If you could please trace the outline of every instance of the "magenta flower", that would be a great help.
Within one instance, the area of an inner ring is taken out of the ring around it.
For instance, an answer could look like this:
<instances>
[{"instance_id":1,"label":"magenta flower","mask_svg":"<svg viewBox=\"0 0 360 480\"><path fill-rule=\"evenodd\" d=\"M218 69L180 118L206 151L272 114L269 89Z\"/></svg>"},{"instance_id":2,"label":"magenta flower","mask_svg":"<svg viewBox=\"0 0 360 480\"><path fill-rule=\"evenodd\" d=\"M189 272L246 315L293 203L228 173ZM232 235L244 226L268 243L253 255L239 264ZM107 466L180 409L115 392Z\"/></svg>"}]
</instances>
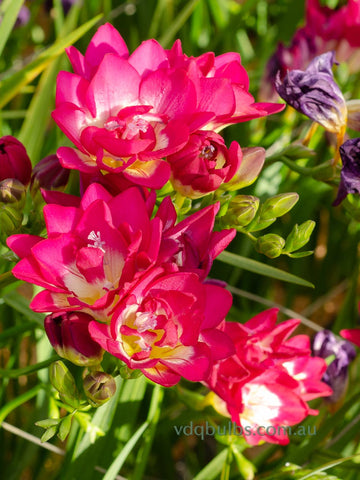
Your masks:
<instances>
[{"instance_id":1,"label":"magenta flower","mask_svg":"<svg viewBox=\"0 0 360 480\"><path fill-rule=\"evenodd\" d=\"M246 442L255 445L264 440L272 443L287 444L289 440L286 431L279 431L278 427L285 427L297 424L310 414L317 414L317 411L310 409L306 402L315 398L330 395L332 391L321 379L326 369L326 363L322 358L310 357L310 339L304 335L287 338L300 322L294 319L275 325L277 313L276 308L261 313L242 325L234 322L226 322L223 328L225 333L233 340L236 352L231 356L215 363L205 383L212 391L209 396L217 411L229 417L251 435L245 435ZM260 432L256 429L260 427L274 427Z\"/></svg>"},{"instance_id":2,"label":"magenta flower","mask_svg":"<svg viewBox=\"0 0 360 480\"><path fill-rule=\"evenodd\" d=\"M357 346L360 347L360 329L358 328L354 329L344 329L340 331L340 335L347 340L348 340L353 343Z\"/></svg>"},{"instance_id":3,"label":"magenta flower","mask_svg":"<svg viewBox=\"0 0 360 480\"><path fill-rule=\"evenodd\" d=\"M210 206L189 217L175 226L164 214L171 211L168 198L160 207L158 214L151 220L154 196L150 195L145 201L140 189L133 187L114 197L98 184L91 184L81 199L58 192L46 192L46 198L58 201L62 204L48 204L44 208L48 239L30 235L14 235L6 242L22 260L14 267L13 273L18 278L46 288L32 300L31 308L40 312L82 311L101 321L107 322L119 300L148 269L164 263L173 264L169 268L177 270L194 271L204 278L208 272L213 260L228 244L235 234L234 229L221 232L211 232L219 205Z\"/></svg>"},{"instance_id":4,"label":"magenta flower","mask_svg":"<svg viewBox=\"0 0 360 480\"><path fill-rule=\"evenodd\" d=\"M61 147L57 153L63 166L96 176L100 171L121 174L131 182L153 188L161 188L170 178L170 166L164 159L182 149L189 142L189 135L200 129L209 130L274 113L283 109L284 105L266 104L256 104L248 91L248 78L237 54L228 54L215 58L212 52L196 59L188 58L182 53L180 43L176 42L170 51L166 51L154 40L146 40L130 55L122 37L109 23L99 28L89 45L84 56L72 46L67 51L75 73L60 72L57 83L56 108L52 117L77 148Z\"/></svg>"},{"instance_id":5,"label":"magenta flower","mask_svg":"<svg viewBox=\"0 0 360 480\"><path fill-rule=\"evenodd\" d=\"M140 192L134 187L113 198L103 187L93 183L82 197L80 207L51 204L44 206L44 214L48 235L47 239L29 235L16 235L8 238L8 244L22 260L14 267L13 272L17 278L45 287L32 301L31 306L35 311L45 312L82 311L89 314L102 321L106 321L118 299L119 292L128 282L132 282L145 270L156 262L161 239L161 221L157 218L150 220L146 204ZM70 202L78 199L70 196Z\"/></svg>"},{"instance_id":6,"label":"magenta flower","mask_svg":"<svg viewBox=\"0 0 360 480\"><path fill-rule=\"evenodd\" d=\"M192 381L200 381L205 379L213 362L226 357L233 353L233 344L229 337L217 327L222 323L232 303L231 293L221 287L201 283L197 275L190 273L168 273L163 269L155 269L143 278L118 305L109 326L94 321L90 325L90 333L95 341L111 354L121 359L132 369L139 369L150 379L164 386L173 386L183 377Z\"/></svg>"},{"instance_id":7,"label":"magenta flower","mask_svg":"<svg viewBox=\"0 0 360 480\"><path fill-rule=\"evenodd\" d=\"M198 198L216 190L221 184L229 181L234 175L239 168L242 157L242 153L240 147L237 142L233 142L228 150L226 147L223 138L219 135L211 131L202 131L200 130L190 135L188 143L178 152L168 157L168 161L171 167L171 181L175 190L190 198Z\"/></svg>"},{"instance_id":8,"label":"magenta flower","mask_svg":"<svg viewBox=\"0 0 360 480\"><path fill-rule=\"evenodd\" d=\"M87 366L97 365L102 361L103 351L99 344L91 338L88 328L89 324L93 319L91 316L81 312L67 312L64 313L48 315L44 322L45 330L50 342L59 356L69 360L76 365Z\"/></svg>"},{"instance_id":9,"label":"magenta flower","mask_svg":"<svg viewBox=\"0 0 360 480\"><path fill-rule=\"evenodd\" d=\"M19 180L22 184L27 185L30 181L32 165L25 149L22 143L12 136L5 136L0 138L0 181L9 178Z\"/></svg>"}]
</instances>

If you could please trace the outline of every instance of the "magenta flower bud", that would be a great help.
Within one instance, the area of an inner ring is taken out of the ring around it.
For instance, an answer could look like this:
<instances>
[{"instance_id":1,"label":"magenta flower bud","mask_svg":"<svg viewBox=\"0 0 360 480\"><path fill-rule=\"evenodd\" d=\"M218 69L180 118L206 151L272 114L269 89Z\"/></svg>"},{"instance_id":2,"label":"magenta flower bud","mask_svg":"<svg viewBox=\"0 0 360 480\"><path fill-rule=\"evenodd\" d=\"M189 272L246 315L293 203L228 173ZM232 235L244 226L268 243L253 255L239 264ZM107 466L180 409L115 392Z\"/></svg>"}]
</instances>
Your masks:
<instances>
[{"instance_id":1,"label":"magenta flower bud","mask_svg":"<svg viewBox=\"0 0 360 480\"><path fill-rule=\"evenodd\" d=\"M13 178L18 180L25 185L29 183L31 175L32 166L25 148L22 143L18 141L15 137L9 136L0 137L0 181L9 178Z\"/></svg>"},{"instance_id":2,"label":"magenta flower bud","mask_svg":"<svg viewBox=\"0 0 360 480\"><path fill-rule=\"evenodd\" d=\"M275 81L275 86L278 93L286 102L298 111L321 125L327 130L334 133L339 133L346 126L347 118L347 109L345 100L340 89L334 80L332 69L335 53L333 52L328 52L314 58L305 70L290 70L281 82L279 74Z\"/></svg>"},{"instance_id":3,"label":"magenta flower bud","mask_svg":"<svg viewBox=\"0 0 360 480\"><path fill-rule=\"evenodd\" d=\"M100 371L96 371L89 374L85 377L83 381L83 385L85 393L91 404L95 406L99 406L103 404L109 400L114 394L116 390L116 384L114 378L109 374Z\"/></svg>"},{"instance_id":4,"label":"magenta flower bud","mask_svg":"<svg viewBox=\"0 0 360 480\"><path fill-rule=\"evenodd\" d=\"M239 168L242 157L242 153L239 145L234 141L228 150L222 137L213 131L198 131L190 135L189 141L185 147L176 153L169 156L168 161L171 166L171 179L174 189L187 197L194 198L198 198L216 190L221 184L229 181L234 175Z\"/></svg>"},{"instance_id":5,"label":"magenta flower bud","mask_svg":"<svg viewBox=\"0 0 360 480\"><path fill-rule=\"evenodd\" d=\"M340 183L338 193L333 205L337 206L345 199L348 194L360 194L360 138L355 138L346 141L339 149L342 162L342 168L340 176Z\"/></svg>"},{"instance_id":6,"label":"magenta flower bud","mask_svg":"<svg viewBox=\"0 0 360 480\"><path fill-rule=\"evenodd\" d=\"M54 154L46 157L41 160L34 168L32 173L31 182L31 187L35 186L34 185L48 190L52 189L56 189L61 187L65 187L67 183L69 178L70 170L62 167L56 155Z\"/></svg>"},{"instance_id":7,"label":"magenta flower bud","mask_svg":"<svg viewBox=\"0 0 360 480\"><path fill-rule=\"evenodd\" d=\"M68 360L77 365L84 366L90 366L99 364L103 356L103 350L98 343L91 338L88 329L88 325L93 319L91 316L82 312L60 313L48 315L45 319L45 330L50 342L59 356Z\"/></svg>"}]
</instances>

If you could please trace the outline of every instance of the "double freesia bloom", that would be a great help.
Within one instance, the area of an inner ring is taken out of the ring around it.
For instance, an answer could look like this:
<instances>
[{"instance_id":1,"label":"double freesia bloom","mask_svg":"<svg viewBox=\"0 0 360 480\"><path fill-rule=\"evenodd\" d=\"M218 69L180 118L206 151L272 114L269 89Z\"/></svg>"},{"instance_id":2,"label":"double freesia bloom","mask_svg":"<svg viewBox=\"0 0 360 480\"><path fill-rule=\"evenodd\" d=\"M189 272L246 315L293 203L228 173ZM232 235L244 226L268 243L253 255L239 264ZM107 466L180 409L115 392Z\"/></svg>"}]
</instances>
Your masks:
<instances>
[{"instance_id":1,"label":"double freesia bloom","mask_svg":"<svg viewBox=\"0 0 360 480\"><path fill-rule=\"evenodd\" d=\"M293 319L276 326L276 310L262 313L244 325L224 321L232 303L231 295L220 282L206 280L215 257L225 249L235 235L235 230L213 231L219 203L200 209L179 221L170 197L158 198L155 191L170 181L177 194L196 199L214 191L223 184L242 175L247 179L246 163L239 169L242 158L240 146L234 141L228 149L218 131L227 125L278 112L284 105L255 103L248 90L248 78L238 54L230 53L216 57L211 52L193 59L183 54L178 40L170 50L165 50L154 40L144 41L130 56L122 36L109 24L99 27L84 56L72 46L67 52L75 73L61 72L58 78L54 119L76 147L60 147L57 153L62 167L80 171L82 198L57 192L44 191L47 237L19 234L8 238L8 245L21 259L12 271L16 277L43 287L30 304L33 310L47 313L45 328L51 343L60 355L79 365L90 366L100 363L105 350L132 369L139 369L149 379L164 386L173 386L182 378L203 383L211 389L215 406L242 426L258 427L295 425L313 412L306 401L331 394L331 389L320 381L326 367L323 359L310 357L309 340L304 336L288 338L299 322ZM286 444L286 434L266 437L254 434L248 441L257 444L261 439Z\"/></svg>"}]
</instances>

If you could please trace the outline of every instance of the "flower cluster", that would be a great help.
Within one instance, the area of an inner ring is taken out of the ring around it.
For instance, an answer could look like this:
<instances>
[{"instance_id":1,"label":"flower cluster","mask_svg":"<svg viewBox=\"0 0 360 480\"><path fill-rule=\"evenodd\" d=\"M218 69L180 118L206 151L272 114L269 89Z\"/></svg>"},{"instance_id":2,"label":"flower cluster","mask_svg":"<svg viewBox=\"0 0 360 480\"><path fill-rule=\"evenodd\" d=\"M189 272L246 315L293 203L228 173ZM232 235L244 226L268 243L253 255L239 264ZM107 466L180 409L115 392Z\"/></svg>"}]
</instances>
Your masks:
<instances>
[{"instance_id":1,"label":"flower cluster","mask_svg":"<svg viewBox=\"0 0 360 480\"><path fill-rule=\"evenodd\" d=\"M170 179L175 189L194 199L217 189L221 183L229 181L235 174L241 162L241 149L235 141L228 150L221 136L214 132L229 124L245 121L283 110L283 105L255 102L248 90L248 77L238 54L227 54L216 57L211 52L196 58L186 57L178 40L170 50L165 50L154 40L146 40L130 55L123 39L111 25L107 24L100 28L91 41L84 56L75 47L70 47L67 52L75 73L60 72L57 83L56 106L53 117L58 125L74 144L76 148L62 147L58 150L58 157L65 168L77 169L84 174L101 174L114 173L138 185L159 189Z\"/></svg>"},{"instance_id":2,"label":"flower cluster","mask_svg":"<svg viewBox=\"0 0 360 480\"><path fill-rule=\"evenodd\" d=\"M310 342L306 334L288 338L301 321L293 319L276 325L277 309L271 309L257 315L244 324L226 322L224 330L233 340L235 347L235 353L226 359L216 362L206 383L216 396L211 400L218 411L228 416L245 430L253 433L246 437L247 442L254 445L265 439L271 443L287 444L289 440L285 430L277 427L286 427L299 423L310 414L318 414L308 406L307 401L322 396L329 396L333 391L321 380L327 367L323 359L310 356ZM267 435L269 426L275 427L276 435ZM259 432L259 426L264 427L264 432Z\"/></svg>"},{"instance_id":3,"label":"flower cluster","mask_svg":"<svg viewBox=\"0 0 360 480\"><path fill-rule=\"evenodd\" d=\"M98 385L107 383L109 375L100 368L104 352L124 363L129 369L138 370L150 380L167 387L177 384L181 378L205 383L223 404L223 409L240 425L294 425L313 412L305 402L313 398L330 394L330 389L319 381L326 368L324 360L310 357L309 340L303 336L287 339L299 322L291 320L276 327L276 311L264 312L244 325L225 321L232 302L232 296L222 283L206 279L214 260L228 245L235 235L235 229L216 230L215 223L221 204L208 202L207 207L192 201L229 184L229 192L251 183L258 174L264 161L264 150L260 148L247 149L244 153L235 141L228 148L219 133L223 127L280 111L284 105L255 102L248 90L248 78L237 53L216 56L210 52L194 59L185 55L178 40L170 50L165 50L154 40L144 41L131 55L119 33L110 24L99 27L84 56L72 46L67 52L75 73L59 72L54 119L75 146L60 146L56 156L45 157L33 171L31 189L43 188L45 236L16 233L8 238L7 244L20 259L12 271L15 277L42 287L29 305L34 311L46 313L45 330L57 353L75 364L91 368L86 389L93 405ZM68 182L67 169L80 171L80 196L54 191ZM185 219L180 200L190 202ZM16 163L2 167L14 176ZM272 437L269 441L285 443L285 437ZM24 167L25 181L29 182L30 176ZM113 392L112 381L105 398ZM161 194L157 191L170 181ZM100 395L98 404L106 400ZM164 194L172 191L173 197Z\"/></svg>"}]
</instances>

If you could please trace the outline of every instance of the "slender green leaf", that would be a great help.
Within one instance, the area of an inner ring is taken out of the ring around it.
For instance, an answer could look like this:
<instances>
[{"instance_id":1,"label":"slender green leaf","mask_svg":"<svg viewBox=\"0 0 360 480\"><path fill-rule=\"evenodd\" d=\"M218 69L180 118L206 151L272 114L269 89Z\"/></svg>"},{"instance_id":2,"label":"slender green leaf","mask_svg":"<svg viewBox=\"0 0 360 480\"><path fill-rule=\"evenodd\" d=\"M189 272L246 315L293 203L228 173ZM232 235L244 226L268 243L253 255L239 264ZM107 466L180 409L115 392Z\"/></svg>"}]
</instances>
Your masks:
<instances>
[{"instance_id":1,"label":"slender green leaf","mask_svg":"<svg viewBox=\"0 0 360 480\"><path fill-rule=\"evenodd\" d=\"M0 410L0 425L11 412L16 408L24 403L28 401L39 393L43 388L43 387L40 383L33 388L18 396L13 399L4 405Z\"/></svg>"},{"instance_id":2,"label":"slender green leaf","mask_svg":"<svg viewBox=\"0 0 360 480\"><path fill-rule=\"evenodd\" d=\"M27 300L18 293L16 291L12 291L7 294L3 297L4 302L8 305L12 307L17 311L25 316L28 320L32 320L37 322L41 325L43 325L45 315L38 313L32 311L29 307L29 301Z\"/></svg>"},{"instance_id":3,"label":"slender green leaf","mask_svg":"<svg viewBox=\"0 0 360 480\"><path fill-rule=\"evenodd\" d=\"M199 0L190 0L180 13L177 16L175 20L169 27L164 34L160 37L159 42L161 44L165 47L168 46L175 37L177 33L180 29L186 22L192 13L196 6Z\"/></svg>"},{"instance_id":4,"label":"slender green leaf","mask_svg":"<svg viewBox=\"0 0 360 480\"><path fill-rule=\"evenodd\" d=\"M207 464L205 468L200 471L193 480L212 480L218 477L221 472L224 465L227 459L228 455L228 449L224 449L209 463Z\"/></svg>"},{"instance_id":5,"label":"slender green leaf","mask_svg":"<svg viewBox=\"0 0 360 480\"><path fill-rule=\"evenodd\" d=\"M230 252L224 251L216 258L219 260L227 264L249 271L256 273L260 275L267 276L279 280L307 287L314 288L314 285L306 280L284 271L276 268L248 258L240 256Z\"/></svg>"},{"instance_id":6,"label":"slender green leaf","mask_svg":"<svg viewBox=\"0 0 360 480\"><path fill-rule=\"evenodd\" d=\"M2 55L3 50L16 22L17 17L24 2L24 0L12 0L8 4L4 16L1 20L0 27L0 55Z\"/></svg>"},{"instance_id":7,"label":"slender green leaf","mask_svg":"<svg viewBox=\"0 0 360 480\"><path fill-rule=\"evenodd\" d=\"M56 79L61 63L62 58L58 57L54 62L49 65L43 73L29 107L19 135L19 139L25 146L33 165L35 165L40 159L40 155L43 144L42 140L51 118L50 113L53 108ZM71 15L68 15L66 22L60 32L59 39L68 34L75 28L80 12L80 7L75 5L71 11ZM59 2L61 11L62 9L61 2ZM33 128L36 123L36 129Z\"/></svg>"},{"instance_id":8,"label":"slender green leaf","mask_svg":"<svg viewBox=\"0 0 360 480\"><path fill-rule=\"evenodd\" d=\"M115 480L118 473L121 468L129 455L138 441L144 433L146 429L147 429L149 425L149 421L145 421L138 429L126 444L120 453L108 469L106 474L103 478L103 480Z\"/></svg>"},{"instance_id":9,"label":"slender green leaf","mask_svg":"<svg viewBox=\"0 0 360 480\"><path fill-rule=\"evenodd\" d=\"M102 15L98 15L78 28L74 31L64 37L59 39L50 47L44 51L34 60L24 67L24 68L3 80L0 84L0 109L5 105L20 92L21 89L35 78L54 60L63 53L65 48L73 44L79 39L99 21L102 17Z\"/></svg>"}]
</instances>

